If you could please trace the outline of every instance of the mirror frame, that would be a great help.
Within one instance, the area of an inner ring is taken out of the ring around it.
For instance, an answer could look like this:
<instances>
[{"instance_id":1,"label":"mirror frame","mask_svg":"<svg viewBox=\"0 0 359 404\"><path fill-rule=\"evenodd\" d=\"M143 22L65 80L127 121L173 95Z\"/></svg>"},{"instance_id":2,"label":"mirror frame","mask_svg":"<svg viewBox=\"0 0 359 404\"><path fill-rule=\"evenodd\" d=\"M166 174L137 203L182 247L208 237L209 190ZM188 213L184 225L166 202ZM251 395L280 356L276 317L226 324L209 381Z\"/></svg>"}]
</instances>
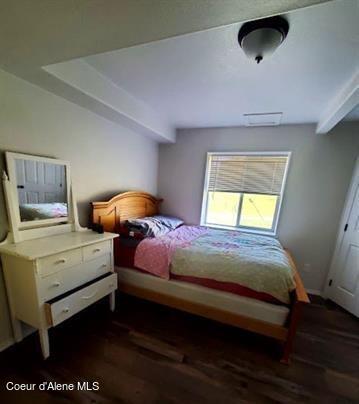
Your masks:
<instances>
[{"instance_id":1,"label":"mirror frame","mask_svg":"<svg viewBox=\"0 0 359 404\"><path fill-rule=\"evenodd\" d=\"M71 187L70 164L68 161L58 160L58 159L12 152L5 152L5 155L9 181L10 185L11 198L13 206L12 213L13 218L12 219L14 225L18 231L43 227L53 226L55 225L72 223L73 221L71 193ZM47 163L65 166L66 184L67 206L68 213L67 217L60 218L44 219L29 221L21 221L20 212L19 200L17 188L17 182L16 167L15 160L17 159L32 160Z\"/></svg>"}]
</instances>

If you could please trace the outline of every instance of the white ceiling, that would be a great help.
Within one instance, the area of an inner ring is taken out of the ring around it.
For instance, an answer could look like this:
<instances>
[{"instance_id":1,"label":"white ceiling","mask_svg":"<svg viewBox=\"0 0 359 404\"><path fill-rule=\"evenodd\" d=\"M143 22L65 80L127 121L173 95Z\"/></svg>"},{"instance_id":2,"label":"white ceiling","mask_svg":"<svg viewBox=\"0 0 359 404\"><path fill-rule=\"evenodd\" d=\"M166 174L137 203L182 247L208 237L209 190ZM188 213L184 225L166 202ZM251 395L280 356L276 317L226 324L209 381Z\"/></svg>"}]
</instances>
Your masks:
<instances>
[{"instance_id":1,"label":"white ceiling","mask_svg":"<svg viewBox=\"0 0 359 404\"><path fill-rule=\"evenodd\" d=\"M109 120L161 141L174 141L174 127L160 110L153 109L142 100L135 97L115 85L89 65L79 59L87 56L121 49L153 41L248 20L261 18L330 1L326 0L222 0L80 0L73 1L14 0L0 0L0 47L1 51L0 68L87 109Z\"/></svg>"},{"instance_id":2,"label":"white ceiling","mask_svg":"<svg viewBox=\"0 0 359 404\"><path fill-rule=\"evenodd\" d=\"M339 0L299 10L287 14L290 24L290 29L287 39L270 58L257 65L245 57L237 42L239 23L97 55L83 59L104 76L164 116L176 127L203 127L244 125L243 114L254 113L283 112L282 124L318 122L329 101L334 97L354 74L359 65L359 2L355 0Z\"/></svg>"},{"instance_id":3,"label":"white ceiling","mask_svg":"<svg viewBox=\"0 0 359 404\"><path fill-rule=\"evenodd\" d=\"M39 0L0 0L0 47L1 51L0 66L22 76L32 68L51 64L108 51L114 50L187 33L199 31L240 21L259 18L321 3L331 0L171 0L75 0L60 1ZM27 74L28 79L33 75Z\"/></svg>"}]
</instances>

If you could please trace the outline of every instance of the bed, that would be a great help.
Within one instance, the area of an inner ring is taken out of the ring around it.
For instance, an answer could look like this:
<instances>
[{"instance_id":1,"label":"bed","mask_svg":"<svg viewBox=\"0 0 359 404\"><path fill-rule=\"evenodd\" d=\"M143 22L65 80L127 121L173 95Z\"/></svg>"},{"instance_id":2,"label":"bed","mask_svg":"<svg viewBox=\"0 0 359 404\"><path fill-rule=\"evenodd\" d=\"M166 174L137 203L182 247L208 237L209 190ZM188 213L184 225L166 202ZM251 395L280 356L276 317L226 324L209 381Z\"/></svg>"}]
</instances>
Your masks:
<instances>
[{"instance_id":1,"label":"bed","mask_svg":"<svg viewBox=\"0 0 359 404\"><path fill-rule=\"evenodd\" d=\"M161 200L149 194L141 192L126 192L115 196L107 202L93 202L93 222L103 225L105 231L118 232L120 236L115 245L115 262L118 274L119 288L122 292L182 310L277 339L283 344L283 353L280 362L288 364L301 309L309 300L290 253L282 248L279 242L273 238L256 236L234 231L229 232L201 227L184 225L162 237L137 239L133 236L133 244L121 246L123 223L129 220L154 216L158 214ZM240 267L242 271L234 271ZM252 278L249 274L256 274Z\"/></svg>"}]
</instances>

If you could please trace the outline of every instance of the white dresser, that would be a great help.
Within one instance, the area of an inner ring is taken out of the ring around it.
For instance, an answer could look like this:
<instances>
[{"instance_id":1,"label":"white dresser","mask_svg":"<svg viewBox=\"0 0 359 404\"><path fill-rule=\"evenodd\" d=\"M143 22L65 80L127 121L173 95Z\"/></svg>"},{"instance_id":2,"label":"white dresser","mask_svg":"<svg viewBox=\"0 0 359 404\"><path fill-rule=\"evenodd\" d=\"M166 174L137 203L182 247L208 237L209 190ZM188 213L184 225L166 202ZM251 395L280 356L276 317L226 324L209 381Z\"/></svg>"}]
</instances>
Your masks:
<instances>
[{"instance_id":1,"label":"white dresser","mask_svg":"<svg viewBox=\"0 0 359 404\"><path fill-rule=\"evenodd\" d=\"M72 232L0 246L0 250L8 296L15 338L18 343L22 338L21 321L39 330L41 345L44 358L49 356L48 328L55 326L107 295L110 295L110 306L113 311L115 304L114 292L117 288L117 276L114 272L113 261L113 240L117 235L110 233L99 234L89 231Z\"/></svg>"},{"instance_id":2,"label":"white dresser","mask_svg":"<svg viewBox=\"0 0 359 404\"><path fill-rule=\"evenodd\" d=\"M48 329L59 324L105 296L109 296L111 311L115 306L115 291L117 287L117 276L114 272L113 259L113 239L119 235L110 233L97 233L83 228L79 225L77 207L71 179L69 162L46 157L35 156L6 152L7 172L3 171L3 182L9 225L9 232L6 240L0 244L0 253L5 280L15 341L19 342L23 339L21 322L28 324L38 330L44 359L50 355Z\"/></svg>"}]
</instances>

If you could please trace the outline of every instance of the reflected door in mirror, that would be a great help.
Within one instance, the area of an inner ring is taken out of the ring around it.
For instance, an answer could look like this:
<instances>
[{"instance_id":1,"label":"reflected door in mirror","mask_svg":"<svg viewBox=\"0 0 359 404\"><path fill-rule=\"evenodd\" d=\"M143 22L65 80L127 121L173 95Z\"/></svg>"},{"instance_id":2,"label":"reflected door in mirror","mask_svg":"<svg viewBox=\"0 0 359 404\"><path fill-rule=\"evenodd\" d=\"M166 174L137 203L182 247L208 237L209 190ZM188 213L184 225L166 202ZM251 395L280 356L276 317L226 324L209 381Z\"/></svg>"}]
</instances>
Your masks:
<instances>
[{"instance_id":1,"label":"reflected door in mirror","mask_svg":"<svg viewBox=\"0 0 359 404\"><path fill-rule=\"evenodd\" d=\"M65 165L55 164L34 160L16 159L16 168L17 190L18 195L21 221L26 221L66 217L68 216L67 201L66 170Z\"/></svg>"}]
</instances>

